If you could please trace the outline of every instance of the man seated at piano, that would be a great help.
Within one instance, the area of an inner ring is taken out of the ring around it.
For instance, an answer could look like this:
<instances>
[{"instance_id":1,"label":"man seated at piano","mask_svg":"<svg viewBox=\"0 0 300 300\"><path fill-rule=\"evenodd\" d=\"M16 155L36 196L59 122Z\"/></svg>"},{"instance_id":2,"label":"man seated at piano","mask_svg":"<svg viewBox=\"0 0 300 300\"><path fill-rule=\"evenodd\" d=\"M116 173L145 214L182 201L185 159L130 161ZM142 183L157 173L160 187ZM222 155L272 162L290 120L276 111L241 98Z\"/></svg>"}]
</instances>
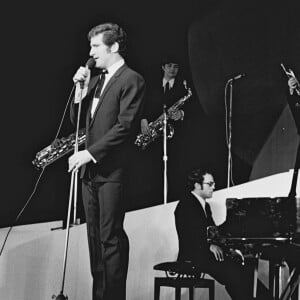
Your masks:
<instances>
[{"instance_id":1,"label":"man seated at piano","mask_svg":"<svg viewBox=\"0 0 300 300\"><path fill-rule=\"evenodd\" d=\"M188 186L186 194L180 200L175 210L175 218L176 228L179 240L179 248L178 261L190 261L202 272L208 274L224 286L232 300L241 300L252 299L253 285L253 274L250 267L239 262L232 255L227 255L225 250L222 246L208 242L207 237L207 228L210 226L215 226L210 206L206 199L212 198L215 187L214 179L211 173L205 170L197 169L188 174ZM264 295L262 299L267 300L268 296Z\"/></svg>"}]
</instances>

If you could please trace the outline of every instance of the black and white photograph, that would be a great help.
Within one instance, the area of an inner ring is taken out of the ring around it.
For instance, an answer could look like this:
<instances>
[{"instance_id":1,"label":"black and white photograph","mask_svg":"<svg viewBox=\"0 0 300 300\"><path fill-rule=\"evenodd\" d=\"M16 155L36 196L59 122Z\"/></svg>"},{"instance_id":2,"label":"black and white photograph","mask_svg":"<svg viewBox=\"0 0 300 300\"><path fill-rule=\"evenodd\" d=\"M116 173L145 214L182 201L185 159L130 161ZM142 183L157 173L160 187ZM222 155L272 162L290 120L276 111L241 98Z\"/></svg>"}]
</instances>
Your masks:
<instances>
[{"instance_id":1,"label":"black and white photograph","mask_svg":"<svg viewBox=\"0 0 300 300\"><path fill-rule=\"evenodd\" d=\"M6 2L3 6L2 106L1 114L3 161L2 198L0 205L0 298L12 300L227 300L300 300L300 133L300 1L232 0L143 1L55 0L51 1Z\"/></svg>"}]
</instances>

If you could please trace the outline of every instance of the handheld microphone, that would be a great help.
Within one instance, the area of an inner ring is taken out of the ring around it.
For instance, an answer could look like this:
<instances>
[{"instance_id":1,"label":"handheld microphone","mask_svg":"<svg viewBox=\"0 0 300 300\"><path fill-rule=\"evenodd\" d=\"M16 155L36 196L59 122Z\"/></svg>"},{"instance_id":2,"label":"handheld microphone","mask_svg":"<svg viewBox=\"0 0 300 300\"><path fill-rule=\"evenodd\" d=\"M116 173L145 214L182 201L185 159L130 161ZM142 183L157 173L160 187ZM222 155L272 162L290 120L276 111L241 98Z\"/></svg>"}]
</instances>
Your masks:
<instances>
[{"instance_id":1,"label":"handheld microphone","mask_svg":"<svg viewBox=\"0 0 300 300\"><path fill-rule=\"evenodd\" d=\"M95 63L94 57L93 59L92 57L88 59L85 65L86 68L91 69L95 66L96 62Z\"/></svg>"},{"instance_id":2,"label":"handheld microphone","mask_svg":"<svg viewBox=\"0 0 300 300\"><path fill-rule=\"evenodd\" d=\"M96 63L94 59L92 57L88 59L85 65L85 69L87 73L89 69L90 70L94 67ZM84 81L79 81L75 84L81 88L79 89L83 89L84 87Z\"/></svg>"}]
</instances>

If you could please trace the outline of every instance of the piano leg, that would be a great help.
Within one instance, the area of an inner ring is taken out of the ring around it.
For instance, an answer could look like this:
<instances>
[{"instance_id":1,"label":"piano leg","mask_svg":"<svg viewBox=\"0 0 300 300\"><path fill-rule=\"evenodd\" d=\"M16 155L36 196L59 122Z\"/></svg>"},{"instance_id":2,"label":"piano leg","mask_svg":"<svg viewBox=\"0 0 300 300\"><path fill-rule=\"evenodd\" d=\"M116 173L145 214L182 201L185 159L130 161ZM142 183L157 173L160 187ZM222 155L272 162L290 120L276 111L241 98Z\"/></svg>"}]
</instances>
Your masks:
<instances>
[{"instance_id":1,"label":"piano leg","mask_svg":"<svg viewBox=\"0 0 300 300\"><path fill-rule=\"evenodd\" d=\"M253 275L254 276L253 279L253 298L256 299L257 295L257 290L258 274L258 268L259 260L258 256L255 257Z\"/></svg>"},{"instance_id":2,"label":"piano leg","mask_svg":"<svg viewBox=\"0 0 300 300\"><path fill-rule=\"evenodd\" d=\"M284 263L281 259L277 260L269 259L269 290L273 296L274 300L279 300L279 296L280 294L282 281L281 278L281 267L285 266L284 265Z\"/></svg>"},{"instance_id":3,"label":"piano leg","mask_svg":"<svg viewBox=\"0 0 300 300\"><path fill-rule=\"evenodd\" d=\"M280 295L280 300L288 300L293 294L300 282L300 271L299 267L295 267L297 268L294 268L290 275L286 286L281 296Z\"/></svg>"},{"instance_id":4,"label":"piano leg","mask_svg":"<svg viewBox=\"0 0 300 300\"><path fill-rule=\"evenodd\" d=\"M275 270L274 277L274 300L278 300L281 288L281 266L280 264L276 264L275 267L274 272Z\"/></svg>"}]
</instances>

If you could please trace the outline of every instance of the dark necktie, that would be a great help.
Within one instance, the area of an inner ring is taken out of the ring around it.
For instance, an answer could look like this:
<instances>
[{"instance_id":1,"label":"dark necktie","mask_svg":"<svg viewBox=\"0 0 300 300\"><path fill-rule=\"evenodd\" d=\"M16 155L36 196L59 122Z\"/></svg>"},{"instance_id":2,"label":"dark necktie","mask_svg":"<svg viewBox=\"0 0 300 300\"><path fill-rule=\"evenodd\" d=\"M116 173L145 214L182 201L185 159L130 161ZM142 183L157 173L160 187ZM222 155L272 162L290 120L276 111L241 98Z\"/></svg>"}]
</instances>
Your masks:
<instances>
[{"instance_id":1,"label":"dark necktie","mask_svg":"<svg viewBox=\"0 0 300 300\"><path fill-rule=\"evenodd\" d=\"M100 96L104 83L106 74L109 73L105 70L102 70L102 73L101 71L100 75L95 91L94 95L93 100L91 111L91 112L92 117L94 113L98 104Z\"/></svg>"},{"instance_id":2,"label":"dark necktie","mask_svg":"<svg viewBox=\"0 0 300 300\"><path fill-rule=\"evenodd\" d=\"M97 84L94 96L94 98L100 98L101 90L102 90L105 79L106 74L108 73L107 70L102 70L102 72L100 74L99 80Z\"/></svg>"},{"instance_id":3,"label":"dark necktie","mask_svg":"<svg viewBox=\"0 0 300 300\"><path fill-rule=\"evenodd\" d=\"M210 208L208 204L206 202L205 205L205 213L207 218L210 214Z\"/></svg>"},{"instance_id":4,"label":"dark necktie","mask_svg":"<svg viewBox=\"0 0 300 300\"><path fill-rule=\"evenodd\" d=\"M167 94L168 93L170 89L170 85L169 82L166 82L165 87L164 93Z\"/></svg>"}]
</instances>

